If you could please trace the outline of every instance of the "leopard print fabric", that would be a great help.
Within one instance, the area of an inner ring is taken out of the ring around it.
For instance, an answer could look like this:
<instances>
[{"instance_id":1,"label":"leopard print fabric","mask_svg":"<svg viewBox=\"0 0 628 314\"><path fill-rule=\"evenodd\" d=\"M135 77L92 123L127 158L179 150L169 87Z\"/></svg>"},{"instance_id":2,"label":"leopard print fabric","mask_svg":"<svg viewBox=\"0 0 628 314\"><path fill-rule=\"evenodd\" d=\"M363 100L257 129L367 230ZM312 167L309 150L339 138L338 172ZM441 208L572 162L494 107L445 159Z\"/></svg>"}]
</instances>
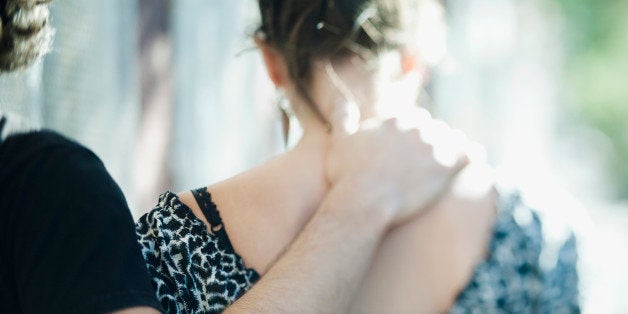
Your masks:
<instances>
[{"instance_id":1,"label":"leopard print fabric","mask_svg":"<svg viewBox=\"0 0 628 314\"><path fill-rule=\"evenodd\" d=\"M576 269L577 256L575 238L568 230L563 237L549 237L545 235L543 218L537 212L524 205L517 193L502 195L490 245L490 253L484 262L477 266L468 286L460 293L451 311L456 313L579 313L578 276ZM136 231L157 295L166 313L215 313L223 310L249 289L260 278L253 269L247 269L242 260L224 240L209 233L202 221L195 217L189 208L180 202L175 194L167 192L160 197L157 207L137 221Z\"/></svg>"},{"instance_id":2,"label":"leopard print fabric","mask_svg":"<svg viewBox=\"0 0 628 314\"><path fill-rule=\"evenodd\" d=\"M466 288L460 293L450 313L462 313L580 313L579 278L577 268L578 257L576 239L572 230L558 219L542 211L535 210L527 206L518 192L500 193L499 213L495 223L489 249L489 256L475 268L473 276Z\"/></svg>"},{"instance_id":3,"label":"leopard print fabric","mask_svg":"<svg viewBox=\"0 0 628 314\"><path fill-rule=\"evenodd\" d=\"M255 270L244 267L243 260L233 250L230 245L207 231L205 224L195 216L187 206L180 202L176 194L168 191L160 196L157 207L147 214L141 217L136 224L136 233L158 298L165 313L211 313L220 312L248 290L259 277Z\"/></svg>"}]
</instances>

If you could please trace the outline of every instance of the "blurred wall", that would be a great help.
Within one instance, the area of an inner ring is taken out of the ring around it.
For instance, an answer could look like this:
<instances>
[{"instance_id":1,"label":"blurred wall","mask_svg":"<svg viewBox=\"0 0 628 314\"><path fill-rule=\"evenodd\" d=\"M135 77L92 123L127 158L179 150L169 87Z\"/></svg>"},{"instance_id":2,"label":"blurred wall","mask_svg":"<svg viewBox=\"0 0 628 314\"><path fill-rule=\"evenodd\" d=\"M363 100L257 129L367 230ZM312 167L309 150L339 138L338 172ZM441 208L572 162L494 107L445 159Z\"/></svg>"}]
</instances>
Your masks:
<instances>
[{"instance_id":1,"label":"blurred wall","mask_svg":"<svg viewBox=\"0 0 628 314\"><path fill-rule=\"evenodd\" d=\"M34 125L53 129L77 140L98 154L123 190L136 217L147 211L155 204L158 194L167 189L178 191L210 184L249 168L283 150L279 118L272 85L266 80L260 59L250 37L256 25L256 8L251 0L223 1L187 0L183 1L66 0L53 2L52 21L56 29L54 49L42 62L25 71L0 77L0 109L18 114Z\"/></svg>"},{"instance_id":2,"label":"blurred wall","mask_svg":"<svg viewBox=\"0 0 628 314\"><path fill-rule=\"evenodd\" d=\"M173 123L178 126L173 131L173 144L170 154L174 176L173 186L177 189L198 187L231 176L256 164L281 150L281 138L278 111L273 101L273 89L261 65L261 60L250 37L255 29L257 18L255 2L249 0L223 1L188 0L173 2L173 29L174 53L173 57L175 88Z\"/></svg>"},{"instance_id":3,"label":"blurred wall","mask_svg":"<svg viewBox=\"0 0 628 314\"><path fill-rule=\"evenodd\" d=\"M139 114L139 82L135 57L137 53L137 35L134 31L136 27L137 9L135 2L125 0L93 1L64 0L55 2L52 11L52 21L56 29L56 35L53 51L45 59L42 76L40 105L43 127L54 129L85 144L103 159L108 169L127 194L133 195L130 182L135 131Z\"/></svg>"}]
</instances>

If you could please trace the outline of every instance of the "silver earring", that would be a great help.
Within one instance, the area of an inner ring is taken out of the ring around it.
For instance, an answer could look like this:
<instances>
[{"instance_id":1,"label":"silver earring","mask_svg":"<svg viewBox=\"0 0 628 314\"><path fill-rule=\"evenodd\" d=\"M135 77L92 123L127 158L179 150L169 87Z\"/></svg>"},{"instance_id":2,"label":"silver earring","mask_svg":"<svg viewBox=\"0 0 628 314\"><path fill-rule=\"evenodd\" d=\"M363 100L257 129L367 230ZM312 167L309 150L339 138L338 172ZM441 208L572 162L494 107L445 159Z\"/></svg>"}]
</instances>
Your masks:
<instances>
[{"instance_id":1,"label":"silver earring","mask_svg":"<svg viewBox=\"0 0 628 314\"><path fill-rule=\"evenodd\" d=\"M275 98L275 103L280 113L280 117L282 125L282 131L284 139L284 144L287 148L289 138L290 128L290 122L294 114L287 100L283 91L278 89Z\"/></svg>"},{"instance_id":2,"label":"silver earring","mask_svg":"<svg viewBox=\"0 0 628 314\"><path fill-rule=\"evenodd\" d=\"M283 112L290 118L294 117L294 113L288 101L285 96L285 95L283 91L284 90L278 89L275 96L275 103L278 109L279 109Z\"/></svg>"}]
</instances>

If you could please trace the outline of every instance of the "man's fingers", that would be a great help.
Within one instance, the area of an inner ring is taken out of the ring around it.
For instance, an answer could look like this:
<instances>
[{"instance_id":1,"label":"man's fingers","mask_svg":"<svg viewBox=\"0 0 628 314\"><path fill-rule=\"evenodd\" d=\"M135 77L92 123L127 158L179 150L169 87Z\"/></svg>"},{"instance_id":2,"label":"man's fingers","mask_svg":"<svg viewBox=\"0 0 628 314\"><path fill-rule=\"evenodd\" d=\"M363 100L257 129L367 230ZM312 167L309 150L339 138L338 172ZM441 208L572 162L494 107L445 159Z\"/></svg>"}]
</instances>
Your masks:
<instances>
[{"instance_id":1,"label":"man's fingers","mask_svg":"<svg viewBox=\"0 0 628 314\"><path fill-rule=\"evenodd\" d=\"M452 168L452 175L455 176L461 171L469 165L470 161L469 157L464 153L459 156L457 161L455 165Z\"/></svg>"}]
</instances>

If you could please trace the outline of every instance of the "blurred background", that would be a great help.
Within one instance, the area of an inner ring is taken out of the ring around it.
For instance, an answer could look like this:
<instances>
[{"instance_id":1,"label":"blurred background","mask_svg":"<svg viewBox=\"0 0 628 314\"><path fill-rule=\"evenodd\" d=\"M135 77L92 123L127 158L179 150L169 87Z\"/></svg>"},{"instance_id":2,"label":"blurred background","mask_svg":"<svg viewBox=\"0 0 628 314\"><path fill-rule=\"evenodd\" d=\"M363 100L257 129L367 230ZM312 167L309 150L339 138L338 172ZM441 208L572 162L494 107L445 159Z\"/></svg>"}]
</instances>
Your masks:
<instances>
[{"instance_id":1,"label":"blurred background","mask_svg":"<svg viewBox=\"0 0 628 314\"><path fill-rule=\"evenodd\" d=\"M53 24L57 31L53 53L27 71L0 77L0 109L21 115L34 125L54 129L77 140L95 151L124 190L136 218L154 205L158 194L167 189L179 191L213 183L251 167L285 150L275 92L264 72L250 36L256 28L257 14L255 0L212 1L208 0L65 0L53 2ZM628 313L628 271L628 122L628 0L447 0L425 9L425 61L434 66L421 101L436 116L461 129L486 146L490 161L506 177L528 190L531 198L571 208L585 208L589 218L580 221L595 251L598 267L589 273L592 284L589 310L595 313Z\"/></svg>"}]
</instances>

